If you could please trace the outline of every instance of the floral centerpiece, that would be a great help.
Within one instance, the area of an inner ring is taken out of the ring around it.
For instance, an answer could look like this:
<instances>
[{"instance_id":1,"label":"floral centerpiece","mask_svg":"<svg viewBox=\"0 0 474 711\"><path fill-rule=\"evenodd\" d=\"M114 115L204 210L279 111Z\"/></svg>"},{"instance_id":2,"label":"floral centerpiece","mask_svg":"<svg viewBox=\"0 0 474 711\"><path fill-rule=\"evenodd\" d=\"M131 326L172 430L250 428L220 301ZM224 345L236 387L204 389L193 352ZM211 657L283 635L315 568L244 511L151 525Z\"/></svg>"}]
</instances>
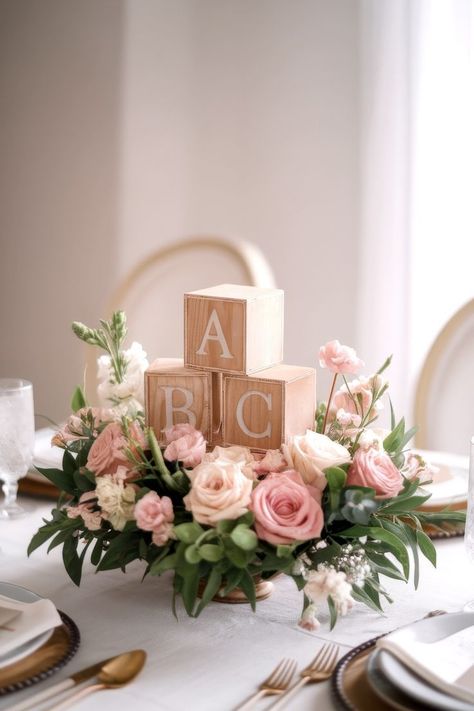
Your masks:
<instances>
[{"instance_id":1,"label":"floral centerpiece","mask_svg":"<svg viewBox=\"0 0 474 711\"><path fill-rule=\"evenodd\" d=\"M384 375L391 358L371 377L360 376L348 382L346 375L356 375L364 365L353 349L333 341L320 349L320 365L334 373L328 401L318 404L314 429L292 439L278 450L257 454L238 446L207 448L203 435L188 424L178 424L166 431L167 447L160 447L153 430L145 426L143 407L143 375L148 364L143 350L137 342L125 351L126 319L121 311L94 330L75 322L72 330L82 340L105 351L98 361L100 408L89 407L79 387L71 400L73 413L53 438L53 444L64 449L62 469L38 469L61 490L60 501L30 542L29 553L50 539L49 550L62 545L64 566L72 580L79 586L83 562L88 554L97 570L125 569L134 560L142 561L145 576L174 572L174 600L179 595L189 616L198 616L211 600L239 588L255 609L257 581L282 573L292 577L304 596L301 625L311 630L319 626L317 615L323 602L329 606L331 626L358 601L381 611L381 598L392 601L381 585L382 576L408 581L411 564L408 551L412 551L415 587L418 581L419 551L435 565L437 552L422 526L464 520L463 512L428 513L418 509L430 497L420 486L431 479L430 465L405 448L415 430L406 431L404 418L397 422L392 409L390 430L372 428L388 386Z\"/></svg>"}]
</instances>

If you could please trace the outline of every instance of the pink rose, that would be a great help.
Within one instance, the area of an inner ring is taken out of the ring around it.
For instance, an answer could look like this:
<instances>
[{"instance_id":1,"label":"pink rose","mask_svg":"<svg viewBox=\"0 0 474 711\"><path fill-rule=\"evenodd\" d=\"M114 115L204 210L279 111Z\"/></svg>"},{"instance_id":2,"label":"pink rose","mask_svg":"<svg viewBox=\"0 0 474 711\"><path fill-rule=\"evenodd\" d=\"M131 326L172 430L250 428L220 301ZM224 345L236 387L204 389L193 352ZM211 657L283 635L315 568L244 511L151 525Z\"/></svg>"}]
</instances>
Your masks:
<instances>
[{"instance_id":1,"label":"pink rose","mask_svg":"<svg viewBox=\"0 0 474 711\"><path fill-rule=\"evenodd\" d=\"M191 511L195 520L206 525L213 526L220 520L238 518L247 512L250 501L253 483L244 473L240 464L233 462L216 460L215 462L204 462L188 473L191 479L191 491L183 498L187 512Z\"/></svg>"},{"instance_id":2,"label":"pink rose","mask_svg":"<svg viewBox=\"0 0 474 711\"><path fill-rule=\"evenodd\" d=\"M387 453L377 447L371 447L367 449L359 448L355 454L351 465L348 471L347 482L348 486L352 485L368 487L375 489L377 497L381 499L388 498L397 495L402 488L403 484L403 476L394 464Z\"/></svg>"},{"instance_id":3,"label":"pink rose","mask_svg":"<svg viewBox=\"0 0 474 711\"><path fill-rule=\"evenodd\" d=\"M119 466L126 466L130 472L134 469L127 456L127 448L136 454L137 446L144 448L146 444L145 438L142 430L137 422L133 422L128 425L128 435L124 431L120 422L113 422L105 427L94 442L89 452L87 462L87 468L94 472L97 476L105 474L112 474L116 473Z\"/></svg>"},{"instance_id":4,"label":"pink rose","mask_svg":"<svg viewBox=\"0 0 474 711\"><path fill-rule=\"evenodd\" d=\"M320 499L321 493L316 489L305 484L300 474L292 469L280 474L271 474L257 485L252 494L250 509L255 513L255 529L259 537L275 545L282 544L287 544L319 537L324 523L323 511L320 505Z\"/></svg>"},{"instance_id":5,"label":"pink rose","mask_svg":"<svg viewBox=\"0 0 474 711\"><path fill-rule=\"evenodd\" d=\"M328 368L331 372L340 374L355 373L364 365L363 361L358 358L354 349L340 344L339 340L333 340L320 348L319 355L319 362L321 367Z\"/></svg>"},{"instance_id":6,"label":"pink rose","mask_svg":"<svg viewBox=\"0 0 474 711\"><path fill-rule=\"evenodd\" d=\"M196 429L192 425L185 423L174 425L171 429L166 430L165 434L168 445L164 452L164 458L170 461L182 461L184 466L193 468L200 464L203 457L206 451L206 442L201 432Z\"/></svg>"},{"instance_id":7,"label":"pink rose","mask_svg":"<svg viewBox=\"0 0 474 711\"><path fill-rule=\"evenodd\" d=\"M162 546L172 537L172 532L174 516L173 505L171 499L166 496L160 497L155 491L150 491L141 498L135 505L134 514L138 528L143 530L152 532L152 540L155 545Z\"/></svg>"}]
</instances>

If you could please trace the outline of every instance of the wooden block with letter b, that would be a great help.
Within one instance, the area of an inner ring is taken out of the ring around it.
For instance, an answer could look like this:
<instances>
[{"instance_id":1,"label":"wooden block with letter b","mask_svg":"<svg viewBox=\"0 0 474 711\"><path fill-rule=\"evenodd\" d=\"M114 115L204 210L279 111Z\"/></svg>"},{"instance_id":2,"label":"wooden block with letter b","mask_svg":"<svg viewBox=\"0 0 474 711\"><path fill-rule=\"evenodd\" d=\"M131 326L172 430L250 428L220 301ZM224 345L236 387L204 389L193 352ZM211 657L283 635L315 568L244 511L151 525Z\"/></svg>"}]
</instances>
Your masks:
<instances>
[{"instance_id":1,"label":"wooden block with letter b","mask_svg":"<svg viewBox=\"0 0 474 711\"><path fill-rule=\"evenodd\" d=\"M223 440L225 445L237 444L256 450L278 449L291 435L302 434L308 429L314 429L316 402L316 374L315 369L281 364L247 377L228 375L224 375L223 395Z\"/></svg>"},{"instance_id":2,"label":"wooden block with letter b","mask_svg":"<svg viewBox=\"0 0 474 711\"><path fill-rule=\"evenodd\" d=\"M210 433L212 418L211 403L212 373L208 371L199 371L184 367L182 359L174 358L156 359L145 372L145 400L146 424L153 429L160 444L165 442L164 431L177 423L189 423L202 432L206 439L210 439Z\"/></svg>"},{"instance_id":3,"label":"wooden block with letter b","mask_svg":"<svg viewBox=\"0 0 474 711\"><path fill-rule=\"evenodd\" d=\"M281 290L226 284L185 294L184 312L185 334L185 365L187 366L243 375L253 373L281 362L283 355L283 309L284 292Z\"/></svg>"}]
</instances>

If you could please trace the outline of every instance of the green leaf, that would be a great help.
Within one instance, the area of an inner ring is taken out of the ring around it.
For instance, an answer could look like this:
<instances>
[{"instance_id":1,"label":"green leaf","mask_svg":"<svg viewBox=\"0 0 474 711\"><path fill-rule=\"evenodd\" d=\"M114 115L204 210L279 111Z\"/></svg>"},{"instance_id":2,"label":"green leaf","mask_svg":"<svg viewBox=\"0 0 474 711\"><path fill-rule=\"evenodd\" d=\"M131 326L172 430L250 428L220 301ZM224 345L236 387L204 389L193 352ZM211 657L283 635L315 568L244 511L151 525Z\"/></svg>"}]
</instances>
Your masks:
<instances>
[{"instance_id":1,"label":"green leaf","mask_svg":"<svg viewBox=\"0 0 474 711\"><path fill-rule=\"evenodd\" d=\"M327 480L329 488L333 490L337 491L343 488L346 482L347 476L345 471L339 467L329 467L324 470L325 476Z\"/></svg>"},{"instance_id":2,"label":"green leaf","mask_svg":"<svg viewBox=\"0 0 474 711\"><path fill-rule=\"evenodd\" d=\"M175 569L178 562L178 557L177 553L173 553L162 559L159 559L152 564L150 568L150 574L155 575L160 575L164 572L168 570Z\"/></svg>"},{"instance_id":3,"label":"green leaf","mask_svg":"<svg viewBox=\"0 0 474 711\"><path fill-rule=\"evenodd\" d=\"M289 557L292 553L294 549L294 546L288 545L279 544L276 548L276 553L278 558L285 558Z\"/></svg>"},{"instance_id":4,"label":"green leaf","mask_svg":"<svg viewBox=\"0 0 474 711\"><path fill-rule=\"evenodd\" d=\"M328 594L327 601L327 602L330 614L330 629L331 631L334 627L337 621L337 611L336 606L333 599L330 594L329 596Z\"/></svg>"},{"instance_id":5,"label":"green leaf","mask_svg":"<svg viewBox=\"0 0 474 711\"><path fill-rule=\"evenodd\" d=\"M224 554L222 547L218 545L208 544L204 544L199 547L199 552L202 558L207 561L213 563L218 561L223 558Z\"/></svg>"},{"instance_id":6,"label":"green leaf","mask_svg":"<svg viewBox=\"0 0 474 711\"><path fill-rule=\"evenodd\" d=\"M195 543L200 536L204 533L204 529L196 522L192 522L184 523L174 527L173 530L177 538L181 541L187 544Z\"/></svg>"},{"instance_id":7,"label":"green leaf","mask_svg":"<svg viewBox=\"0 0 474 711\"><path fill-rule=\"evenodd\" d=\"M437 561L437 554L436 549L430 538L421 530L416 530L416 536L417 542L420 549L423 554L431 563L435 568Z\"/></svg>"},{"instance_id":8,"label":"green leaf","mask_svg":"<svg viewBox=\"0 0 474 711\"><path fill-rule=\"evenodd\" d=\"M238 518L235 523L238 524L244 524L249 527L252 526L255 520L255 517L252 511L247 511L247 512Z\"/></svg>"},{"instance_id":9,"label":"green leaf","mask_svg":"<svg viewBox=\"0 0 474 711\"><path fill-rule=\"evenodd\" d=\"M252 610L255 612L256 608L256 595L255 584L254 580L248 571L244 570L240 582L240 586L245 594L251 605Z\"/></svg>"},{"instance_id":10,"label":"green leaf","mask_svg":"<svg viewBox=\"0 0 474 711\"><path fill-rule=\"evenodd\" d=\"M250 551L255 550L258 544L258 538L255 532L247 527L245 524L239 524L231 533L231 538L234 543L240 548L246 551Z\"/></svg>"},{"instance_id":11,"label":"green leaf","mask_svg":"<svg viewBox=\"0 0 474 711\"><path fill-rule=\"evenodd\" d=\"M189 616L193 616L195 606L197 597L199 582L199 565L187 565L186 567L182 566L180 569L180 575L183 579L183 584L181 593L186 611Z\"/></svg>"},{"instance_id":12,"label":"green leaf","mask_svg":"<svg viewBox=\"0 0 474 711\"><path fill-rule=\"evenodd\" d=\"M365 604L370 608L379 613L383 610L375 603L365 590L353 584L352 587L352 597L357 600Z\"/></svg>"},{"instance_id":13,"label":"green leaf","mask_svg":"<svg viewBox=\"0 0 474 711\"><path fill-rule=\"evenodd\" d=\"M77 553L78 538L71 538L66 539L63 548L63 562L67 572L72 581L78 586L80 585L82 566L82 562Z\"/></svg>"},{"instance_id":14,"label":"green leaf","mask_svg":"<svg viewBox=\"0 0 474 711\"><path fill-rule=\"evenodd\" d=\"M77 488L74 481L73 474L74 473L68 474L61 470L52 468L48 469L37 467L35 468L42 474L61 491L64 491L74 496L77 494Z\"/></svg>"},{"instance_id":15,"label":"green leaf","mask_svg":"<svg viewBox=\"0 0 474 711\"><path fill-rule=\"evenodd\" d=\"M393 502L386 505L381 509L381 513L386 514L391 513L403 514L403 513L417 509L431 497L430 493L424 495L414 496L407 498L403 498L399 501L395 500Z\"/></svg>"},{"instance_id":16,"label":"green leaf","mask_svg":"<svg viewBox=\"0 0 474 711\"><path fill-rule=\"evenodd\" d=\"M50 538L55 535L58 530L57 526L54 528L47 526L42 527L35 533L30 542L27 551L27 555L30 556L32 552L42 545Z\"/></svg>"},{"instance_id":17,"label":"green leaf","mask_svg":"<svg viewBox=\"0 0 474 711\"><path fill-rule=\"evenodd\" d=\"M234 544L230 539L225 542L225 552L227 557L234 566L241 569L246 568L248 562L248 558L244 550Z\"/></svg>"},{"instance_id":18,"label":"green leaf","mask_svg":"<svg viewBox=\"0 0 474 711\"><path fill-rule=\"evenodd\" d=\"M367 557L371 562L371 566L376 572L388 577L405 582L408 582L403 574L390 560L386 558L384 554L377 553L366 546L365 552Z\"/></svg>"},{"instance_id":19,"label":"green leaf","mask_svg":"<svg viewBox=\"0 0 474 711\"><path fill-rule=\"evenodd\" d=\"M71 409L74 413L81 409L87 406L86 400L82 388L79 386L77 386L74 391L71 402Z\"/></svg>"},{"instance_id":20,"label":"green leaf","mask_svg":"<svg viewBox=\"0 0 474 711\"><path fill-rule=\"evenodd\" d=\"M185 558L187 562L193 565L199 564L202 558L199 548L194 544L192 544L186 548L185 553Z\"/></svg>"},{"instance_id":21,"label":"green leaf","mask_svg":"<svg viewBox=\"0 0 474 711\"><path fill-rule=\"evenodd\" d=\"M225 596L239 585L242 575L242 570L238 568L231 568L225 575L225 586L222 595Z\"/></svg>"},{"instance_id":22,"label":"green leaf","mask_svg":"<svg viewBox=\"0 0 474 711\"><path fill-rule=\"evenodd\" d=\"M237 522L234 520L221 520L217 522L217 526L216 528L218 532L218 533L223 534L230 533L236 525Z\"/></svg>"},{"instance_id":23,"label":"green leaf","mask_svg":"<svg viewBox=\"0 0 474 711\"><path fill-rule=\"evenodd\" d=\"M405 430L405 421L403 417L389 435L384 439L383 444L385 451L390 452L396 452L399 448L403 438Z\"/></svg>"},{"instance_id":24,"label":"green leaf","mask_svg":"<svg viewBox=\"0 0 474 711\"><path fill-rule=\"evenodd\" d=\"M403 528L406 540L412 551L413 558L414 562L414 586L417 590L419 583L419 572L420 568L419 563L419 555L415 530L408 524L404 524Z\"/></svg>"},{"instance_id":25,"label":"green leaf","mask_svg":"<svg viewBox=\"0 0 474 711\"><path fill-rule=\"evenodd\" d=\"M222 579L222 575L217 568L212 568L207 581L206 586L202 594L200 602L195 613L195 617L198 617L204 608L212 599L217 593L221 585Z\"/></svg>"},{"instance_id":26,"label":"green leaf","mask_svg":"<svg viewBox=\"0 0 474 711\"><path fill-rule=\"evenodd\" d=\"M97 539L91 554L91 563L95 566L97 566L100 562L100 561L102 554L102 545L103 545L101 537L97 538Z\"/></svg>"}]
</instances>

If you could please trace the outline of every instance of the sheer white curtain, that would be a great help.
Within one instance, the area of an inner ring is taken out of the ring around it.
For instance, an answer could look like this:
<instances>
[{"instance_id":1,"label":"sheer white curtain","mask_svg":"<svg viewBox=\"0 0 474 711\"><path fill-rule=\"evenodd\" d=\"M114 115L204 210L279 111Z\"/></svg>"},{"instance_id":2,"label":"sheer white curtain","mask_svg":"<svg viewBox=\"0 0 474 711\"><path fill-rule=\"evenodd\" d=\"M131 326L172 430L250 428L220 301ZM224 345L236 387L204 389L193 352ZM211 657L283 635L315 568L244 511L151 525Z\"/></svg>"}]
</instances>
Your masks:
<instances>
[{"instance_id":1,"label":"sheer white curtain","mask_svg":"<svg viewBox=\"0 0 474 711\"><path fill-rule=\"evenodd\" d=\"M411 412L413 392L419 368L427 351L443 324L459 306L474 295L474 205L473 36L473 1L467 0L361 0L361 61L362 81L361 104L361 232L358 346L361 353L370 354L372 367L381 362L388 351L396 354L390 376L396 411Z\"/></svg>"}]
</instances>

